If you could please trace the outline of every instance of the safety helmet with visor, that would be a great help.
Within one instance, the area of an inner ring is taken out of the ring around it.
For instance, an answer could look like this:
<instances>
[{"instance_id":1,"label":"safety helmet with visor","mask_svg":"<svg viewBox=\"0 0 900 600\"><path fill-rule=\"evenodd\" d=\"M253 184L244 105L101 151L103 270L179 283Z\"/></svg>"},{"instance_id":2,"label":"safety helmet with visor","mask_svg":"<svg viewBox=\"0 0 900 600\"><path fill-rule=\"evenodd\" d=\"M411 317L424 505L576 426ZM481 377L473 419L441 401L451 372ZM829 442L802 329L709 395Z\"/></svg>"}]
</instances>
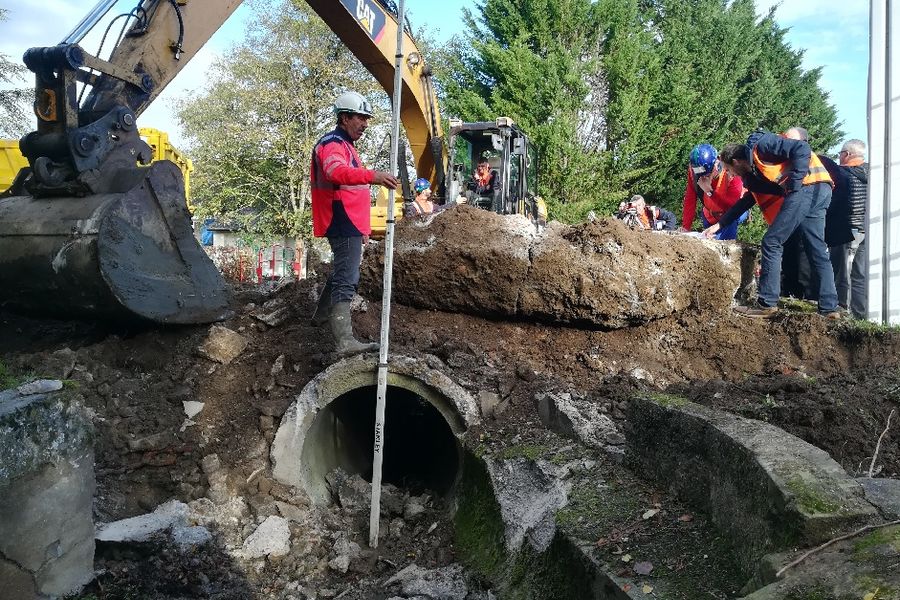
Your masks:
<instances>
[{"instance_id":1,"label":"safety helmet with visor","mask_svg":"<svg viewBox=\"0 0 900 600\"><path fill-rule=\"evenodd\" d=\"M712 174L714 170L718 155L717 150L712 145L704 143L698 145L693 148L690 154L690 166L692 171L695 176L706 176Z\"/></svg>"},{"instance_id":2,"label":"safety helmet with visor","mask_svg":"<svg viewBox=\"0 0 900 600\"><path fill-rule=\"evenodd\" d=\"M373 115L372 107L366 98L357 92L351 91L346 91L338 96L333 103L334 112L336 116L342 113L357 114L369 117Z\"/></svg>"}]
</instances>

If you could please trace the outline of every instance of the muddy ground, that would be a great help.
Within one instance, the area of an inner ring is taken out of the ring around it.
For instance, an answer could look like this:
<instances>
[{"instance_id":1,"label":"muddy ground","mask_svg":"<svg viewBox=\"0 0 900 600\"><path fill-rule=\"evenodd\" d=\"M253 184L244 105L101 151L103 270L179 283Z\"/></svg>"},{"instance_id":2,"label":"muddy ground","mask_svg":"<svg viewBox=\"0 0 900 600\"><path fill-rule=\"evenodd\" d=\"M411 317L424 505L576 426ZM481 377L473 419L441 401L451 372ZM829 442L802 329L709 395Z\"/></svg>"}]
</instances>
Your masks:
<instances>
[{"instance_id":1,"label":"muddy ground","mask_svg":"<svg viewBox=\"0 0 900 600\"><path fill-rule=\"evenodd\" d=\"M501 403L475 434L501 444L526 444L547 435L537 415L536 396L547 391L570 391L594 401L621 426L629 397L639 390L662 390L775 424L826 450L851 473L866 473L891 409L900 408L900 335L792 312L770 322L742 318L725 309L695 307L642 325L607 331L466 315L394 304L392 308L391 350L397 354L438 357L447 375L476 396L480 391L496 394ZM319 283L310 279L268 291L248 287L234 289L235 317L222 324L246 337L248 348L230 364L222 365L197 354L209 327L126 327L27 318L0 312L0 361L14 377L52 377L70 380L96 415L97 522L104 522L145 513L172 497L187 502L204 497L210 485L201 465L203 457L216 453L228 472L229 489L247 499L253 517L264 517L271 503L287 492L264 474L251 477L267 460L269 446L281 416L305 384L333 361L330 334L309 325ZM372 586L411 562L437 568L457 561L447 507L436 499L423 521L410 523L409 534L391 538L377 557L360 561L363 566L341 574L328 566L336 532L357 526L352 536L362 546L366 535L355 517L335 507L318 514L316 535L292 525L304 546L283 559L265 561L250 571L213 548L187 557L164 545L130 553L98 553L97 568L104 571L83 597L112 598L235 598L304 597L295 582L318 590L318 597L388 598ZM881 476L900 475L900 418L895 414L895 426L884 437L876 464ZM357 333L361 338L378 339L381 302L370 298L354 316ZM189 400L204 402L204 409L186 426L182 402ZM274 327L257 317L283 308ZM470 573L472 591L489 587ZM644 244L664 243L661 237L640 240ZM431 521L439 526L425 534Z\"/></svg>"}]
</instances>

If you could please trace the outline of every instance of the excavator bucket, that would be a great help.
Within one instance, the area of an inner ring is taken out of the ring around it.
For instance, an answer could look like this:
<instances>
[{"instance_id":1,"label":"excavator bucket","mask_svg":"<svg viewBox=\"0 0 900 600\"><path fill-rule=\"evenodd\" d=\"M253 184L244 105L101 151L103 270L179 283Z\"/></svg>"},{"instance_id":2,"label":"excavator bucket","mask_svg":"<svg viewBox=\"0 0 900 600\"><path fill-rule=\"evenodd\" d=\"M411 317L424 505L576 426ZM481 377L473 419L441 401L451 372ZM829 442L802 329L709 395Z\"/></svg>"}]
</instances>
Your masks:
<instances>
[{"instance_id":1,"label":"excavator bucket","mask_svg":"<svg viewBox=\"0 0 900 600\"><path fill-rule=\"evenodd\" d=\"M137 318L165 324L193 324L217 321L227 317L229 297L226 282L193 236L181 172L172 162L159 161L133 175L123 186L124 192L90 195L82 198L14 196L0 199L0 306L32 314L67 317L95 317L130 320Z\"/></svg>"}]
</instances>

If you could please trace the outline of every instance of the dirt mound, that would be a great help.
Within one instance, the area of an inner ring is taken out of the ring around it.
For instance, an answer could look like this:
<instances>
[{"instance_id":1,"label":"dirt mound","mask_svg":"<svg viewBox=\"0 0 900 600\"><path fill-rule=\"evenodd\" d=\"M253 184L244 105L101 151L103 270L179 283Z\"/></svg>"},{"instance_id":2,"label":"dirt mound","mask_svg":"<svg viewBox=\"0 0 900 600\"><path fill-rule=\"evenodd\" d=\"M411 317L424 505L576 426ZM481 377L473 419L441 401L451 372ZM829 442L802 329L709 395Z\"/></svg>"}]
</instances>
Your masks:
<instances>
[{"instance_id":1,"label":"dirt mound","mask_svg":"<svg viewBox=\"0 0 900 600\"><path fill-rule=\"evenodd\" d=\"M618 220L608 219L571 227L555 222L538 234L523 217L506 217L467 207L458 207L425 221L409 220L397 227L392 295L400 302L412 306L487 316L603 328L620 328L649 322L686 311L720 311L727 307L751 270L742 267L742 246L711 243L682 235L633 231ZM381 297L382 254L369 252L363 266L362 292L370 298Z\"/></svg>"}]
</instances>

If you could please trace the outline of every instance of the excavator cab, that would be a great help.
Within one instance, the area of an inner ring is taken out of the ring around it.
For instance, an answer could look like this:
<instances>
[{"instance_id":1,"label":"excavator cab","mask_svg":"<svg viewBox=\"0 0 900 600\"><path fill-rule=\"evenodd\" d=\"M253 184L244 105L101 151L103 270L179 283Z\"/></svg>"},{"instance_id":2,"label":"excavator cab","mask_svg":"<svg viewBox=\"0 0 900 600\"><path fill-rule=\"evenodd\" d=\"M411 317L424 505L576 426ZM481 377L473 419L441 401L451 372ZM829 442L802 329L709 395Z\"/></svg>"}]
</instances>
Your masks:
<instances>
[{"instance_id":1,"label":"excavator cab","mask_svg":"<svg viewBox=\"0 0 900 600\"><path fill-rule=\"evenodd\" d=\"M447 183L447 197L451 201L463 196L473 205L502 214L524 214L537 223L546 222L546 209L542 200L537 194L537 161L530 141L523 131L507 117L499 117L496 121L465 123L456 119L450 119L449 152L449 169L450 177ZM489 196L472 193L470 184L476 165L481 160L487 160L493 177L499 178L499 190L493 195Z\"/></svg>"}]
</instances>

